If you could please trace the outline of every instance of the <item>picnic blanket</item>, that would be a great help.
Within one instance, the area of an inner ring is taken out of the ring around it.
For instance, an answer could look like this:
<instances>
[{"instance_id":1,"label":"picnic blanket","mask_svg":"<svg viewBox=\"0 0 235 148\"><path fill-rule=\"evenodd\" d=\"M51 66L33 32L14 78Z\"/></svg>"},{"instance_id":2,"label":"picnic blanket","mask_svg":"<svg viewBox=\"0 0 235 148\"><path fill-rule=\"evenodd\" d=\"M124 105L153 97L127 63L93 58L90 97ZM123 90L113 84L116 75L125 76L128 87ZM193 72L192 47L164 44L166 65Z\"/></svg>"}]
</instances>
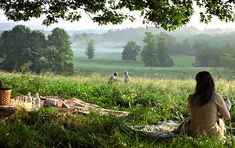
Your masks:
<instances>
[{"instance_id":1,"label":"picnic blanket","mask_svg":"<svg viewBox=\"0 0 235 148\"><path fill-rule=\"evenodd\" d=\"M100 112L102 115L113 114L119 117L121 117L129 115L129 112L124 111L120 111L108 109L103 108L95 104L89 103L86 102L82 100L77 98L73 98L67 99L58 98L56 99L58 102L61 101L63 102L58 104L62 104L61 106L57 106L57 109L62 110L60 111L67 110L76 110L78 112L85 114L89 114L91 110L95 110ZM42 97L45 101L48 98L52 98L50 97ZM65 107L64 109L63 105L64 103ZM54 96L53 98L55 98Z\"/></svg>"},{"instance_id":2,"label":"picnic blanket","mask_svg":"<svg viewBox=\"0 0 235 148\"><path fill-rule=\"evenodd\" d=\"M130 126L126 127L122 126L121 129L123 131L130 134L131 133L132 133L136 134L142 138L150 140L151 139L165 139L174 137L178 134L174 132L176 131L175 130L180 124L178 122L170 120L163 122L159 122L155 125L151 125L137 126L139 125Z\"/></svg>"}]
</instances>

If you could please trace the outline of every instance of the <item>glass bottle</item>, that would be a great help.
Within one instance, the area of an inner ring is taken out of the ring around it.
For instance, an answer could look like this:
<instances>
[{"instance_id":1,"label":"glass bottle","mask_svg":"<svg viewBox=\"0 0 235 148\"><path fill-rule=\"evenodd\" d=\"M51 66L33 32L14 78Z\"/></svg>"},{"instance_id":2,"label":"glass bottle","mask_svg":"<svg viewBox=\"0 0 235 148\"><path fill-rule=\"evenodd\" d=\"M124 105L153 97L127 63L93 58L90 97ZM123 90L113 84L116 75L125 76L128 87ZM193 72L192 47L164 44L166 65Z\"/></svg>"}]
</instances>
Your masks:
<instances>
[{"instance_id":1,"label":"glass bottle","mask_svg":"<svg viewBox=\"0 0 235 148\"><path fill-rule=\"evenodd\" d=\"M32 109L32 101L31 92L28 92L27 97L25 99L24 106L26 110L28 110Z\"/></svg>"},{"instance_id":2,"label":"glass bottle","mask_svg":"<svg viewBox=\"0 0 235 148\"><path fill-rule=\"evenodd\" d=\"M39 93L36 93L36 98L34 100L34 104L35 108L40 108L41 104L41 100L39 96Z\"/></svg>"}]
</instances>

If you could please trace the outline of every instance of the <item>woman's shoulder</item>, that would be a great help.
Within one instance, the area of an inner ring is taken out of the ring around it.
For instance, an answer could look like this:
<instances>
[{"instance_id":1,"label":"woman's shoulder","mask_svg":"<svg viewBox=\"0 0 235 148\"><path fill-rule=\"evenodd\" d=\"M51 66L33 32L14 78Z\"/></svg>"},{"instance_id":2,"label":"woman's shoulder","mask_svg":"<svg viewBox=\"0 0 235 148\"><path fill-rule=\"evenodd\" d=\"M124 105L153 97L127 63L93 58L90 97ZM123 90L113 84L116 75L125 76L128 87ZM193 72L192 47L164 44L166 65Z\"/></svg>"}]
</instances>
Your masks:
<instances>
[{"instance_id":1,"label":"woman's shoulder","mask_svg":"<svg viewBox=\"0 0 235 148\"><path fill-rule=\"evenodd\" d=\"M223 104L223 98L220 94L216 93L215 92L214 99L217 105L218 104Z\"/></svg>"},{"instance_id":2,"label":"woman's shoulder","mask_svg":"<svg viewBox=\"0 0 235 148\"><path fill-rule=\"evenodd\" d=\"M215 99L222 99L222 97L219 93L215 93L214 95Z\"/></svg>"}]
</instances>

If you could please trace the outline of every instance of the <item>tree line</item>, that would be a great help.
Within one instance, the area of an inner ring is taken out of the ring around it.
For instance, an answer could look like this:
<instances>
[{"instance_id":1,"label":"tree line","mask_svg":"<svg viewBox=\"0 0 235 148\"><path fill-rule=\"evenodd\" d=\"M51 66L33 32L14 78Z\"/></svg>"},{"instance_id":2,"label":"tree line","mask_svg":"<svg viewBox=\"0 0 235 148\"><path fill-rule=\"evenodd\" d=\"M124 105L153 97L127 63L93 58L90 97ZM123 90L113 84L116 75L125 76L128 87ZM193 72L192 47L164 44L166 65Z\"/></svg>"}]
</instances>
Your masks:
<instances>
[{"instance_id":1,"label":"tree line","mask_svg":"<svg viewBox=\"0 0 235 148\"><path fill-rule=\"evenodd\" d=\"M140 45L133 41L130 41L124 46L122 54L122 60L129 60L136 61L138 55L141 55L142 60L146 66L161 67L173 66L174 64L172 59L169 54L175 54L188 55L195 56L195 63L191 66L206 67L226 67L235 68L235 48L227 44L223 46L215 47L208 42L199 40L194 43L190 43L187 39L182 42L184 43L176 43L173 37L168 34L164 33L160 33L156 35L150 32L146 32L143 40L144 44L142 51Z\"/></svg>"},{"instance_id":2,"label":"tree line","mask_svg":"<svg viewBox=\"0 0 235 148\"><path fill-rule=\"evenodd\" d=\"M51 34L46 37L42 32L34 30L30 30L30 29L22 25L18 25L8 31L4 31L1 35L0 40L0 64L1 62L0 69L11 72L14 71L20 71L27 70L38 73L44 72L46 71L50 71L57 74L71 74L74 72L73 67L73 52L71 48L71 43L68 36L67 32L63 29L57 28L53 29Z\"/></svg>"},{"instance_id":3,"label":"tree line","mask_svg":"<svg viewBox=\"0 0 235 148\"><path fill-rule=\"evenodd\" d=\"M170 56L169 51L167 34L165 33L161 33L158 35L156 35L150 32L146 32L143 40L144 44L144 45L141 51L141 46L138 45L133 41L128 42L124 47L122 54L122 60L130 60L135 61L138 59L136 58L140 53L142 61L144 62L145 66L158 67L166 67L173 66L174 64L172 59Z\"/></svg>"},{"instance_id":4,"label":"tree line","mask_svg":"<svg viewBox=\"0 0 235 148\"><path fill-rule=\"evenodd\" d=\"M221 45L216 47L207 41L197 40L194 43L186 39L181 43L176 41L174 37L164 32L158 33L160 34L155 34L150 32L146 32L143 41L143 48L134 41L128 41L123 48L122 56L122 60L137 61L139 56L142 62L144 62L145 66L158 67L169 67L175 65L170 55L175 54L195 56L195 63L191 66L204 67L226 67L235 68L235 48L229 45L231 44ZM94 40L89 40L86 52L88 59L92 59L94 56Z\"/></svg>"},{"instance_id":5,"label":"tree line","mask_svg":"<svg viewBox=\"0 0 235 148\"><path fill-rule=\"evenodd\" d=\"M102 44L107 44L105 45L111 48L122 47L119 45L123 45L129 41L134 41L142 46L143 44L143 39L145 35L145 32L151 32L155 34L158 34L162 32L167 33L169 36L171 45L170 50L171 51L177 54L192 55L196 53L192 50L194 49L189 50L188 45L192 45L197 41L207 41L211 46L216 47L222 47L227 44L235 48L235 30L233 29L219 30L221 29L207 29L203 31L201 31L196 28L191 26L192 27L185 27L179 30L168 32L160 28L148 27L150 28L129 28L118 30L110 30L101 34L89 33L77 33L71 34L71 41L75 43L76 43L77 48L85 48L89 39L93 39L98 47Z\"/></svg>"},{"instance_id":6,"label":"tree line","mask_svg":"<svg viewBox=\"0 0 235 148\"><path fill-rule=\"evenodd\" d=\"M217 48L210 45L208 42L204 41L205 42L196 42L194 46L195 49L196 47L195 61L196 59L195 66L206 67L229 67L233 69L235 69L235 49L233 48L228 44L222 47L217 47Z\"/></svg>"},{"instance_id":7,"label":"tree line","mask_svg":"<svg viewBox=\"0 0 235 148\"><path fill-rule=\"evenodd\" d=\"M156 35L150 32L146 32L145 35L143 42L144 40L144 47L142 48L133 41L129 41L123 48L122 56L122 60L136 61L138 55L141 55L142 61L144 62L145 66L158 67L166 67L173 66L174 64L172 59L169 54L167 35L166 33L162 33L158 35ZM89 39L88 44L85 53L87 55L88 59L92 59L95 55L94 54L95 47L94 46L94 41Z\"/></svg>"}]
</instances>

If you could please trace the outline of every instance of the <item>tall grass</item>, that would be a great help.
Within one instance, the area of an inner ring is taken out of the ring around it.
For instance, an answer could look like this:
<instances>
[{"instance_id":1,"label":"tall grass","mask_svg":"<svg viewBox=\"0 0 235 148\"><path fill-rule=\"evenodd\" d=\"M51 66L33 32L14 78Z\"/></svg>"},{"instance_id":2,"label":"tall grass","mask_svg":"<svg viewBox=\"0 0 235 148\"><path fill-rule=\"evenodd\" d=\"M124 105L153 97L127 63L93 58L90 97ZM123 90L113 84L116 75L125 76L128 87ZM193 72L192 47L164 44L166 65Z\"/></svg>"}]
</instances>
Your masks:
<instances>
[{"instance_id":1,"label":"tall grass","mask_svg":"<svg viewBox=\"0 0 235 148\"><path fill-rule=\"evenodd\" d=\"M42 96L51 95L58 95L64 98L76 97L88 102L97 104L105 108L119 110L123 110L131 112L129 116L120 118L115 116L102 116L97 112L93 112L89 115L81 115L75 112L61 113L52 109L42 109L35 113L17 112L7 118L3 118L0 122L0 144L5 147L97 147L187 147L202 147L207 146L209 147L234 146L232 140L228 139L225 144L220 141L215 140L204 137L197 139L193 139L189 137L178 137L166 140L147 140L130 133L125 133L120 130L120 126L135 125L155 124L159 121L173 120L181 122L188 114L186 108L187 96L194 92L195 82L193 79L186 79L182 80L172 79L157 79L145 77L131 77L130 84L125 84L121 77L115 84L107 84L107 78L99 74L95 74L90 76L75 76L67 77L55 75L49 73L40 75L11 73L0 72L0 79L3 80L5 87L12 88L12 96L22 95L30 91L33 95L38 91ZM234 102L235 90L235 81L230 81L223 79L216 79L216 88L218 93L228 96ZM235 118L235 111L232 107L231 115Z\"/></svg>"}]
</instances>

